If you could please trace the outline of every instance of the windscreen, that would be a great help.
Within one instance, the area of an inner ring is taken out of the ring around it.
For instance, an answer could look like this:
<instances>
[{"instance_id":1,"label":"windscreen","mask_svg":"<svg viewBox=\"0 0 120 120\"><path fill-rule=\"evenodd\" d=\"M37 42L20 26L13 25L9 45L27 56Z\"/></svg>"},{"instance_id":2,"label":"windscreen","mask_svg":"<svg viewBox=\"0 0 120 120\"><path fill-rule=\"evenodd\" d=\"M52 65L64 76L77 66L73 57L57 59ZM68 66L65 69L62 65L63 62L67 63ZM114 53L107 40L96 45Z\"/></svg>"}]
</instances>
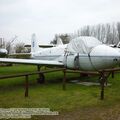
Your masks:
<instances>
[{"instance_id":1,"label":"windscreen","mask_svg":"<svg viewBox=\"0 0 120 120\"><path fill-rule=\"evenodd\" d=\"M88 37L84 36L86 37L78 37L70 41L70 42L67 46L67 51L74 53L87 54L91 51L92 48L102 44L102 42L101 42L97 39L93 37Z\"/></svg>"}]
</instances>

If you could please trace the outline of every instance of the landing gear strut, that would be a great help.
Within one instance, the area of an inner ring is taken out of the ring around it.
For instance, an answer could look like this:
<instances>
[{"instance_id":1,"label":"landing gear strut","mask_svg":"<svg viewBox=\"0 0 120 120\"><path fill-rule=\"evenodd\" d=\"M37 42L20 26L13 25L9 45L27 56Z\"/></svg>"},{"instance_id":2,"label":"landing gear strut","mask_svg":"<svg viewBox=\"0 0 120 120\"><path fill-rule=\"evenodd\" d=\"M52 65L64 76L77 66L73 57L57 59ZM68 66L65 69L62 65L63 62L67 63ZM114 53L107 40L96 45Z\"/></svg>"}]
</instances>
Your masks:
<instances>
[{"instance_id":1,"label":"landing gear strut","mask_svg":"<svg viewBox=\"0 0 120 120\"><path fill-rule=\"evenodd\" d=\"M39 77L37 79L37 83L41 84L45 83L45 77L43 73L39 73ZM38 64L37 68L39 72L40 70L40 66Z\"/></svg>"}]
</instances>

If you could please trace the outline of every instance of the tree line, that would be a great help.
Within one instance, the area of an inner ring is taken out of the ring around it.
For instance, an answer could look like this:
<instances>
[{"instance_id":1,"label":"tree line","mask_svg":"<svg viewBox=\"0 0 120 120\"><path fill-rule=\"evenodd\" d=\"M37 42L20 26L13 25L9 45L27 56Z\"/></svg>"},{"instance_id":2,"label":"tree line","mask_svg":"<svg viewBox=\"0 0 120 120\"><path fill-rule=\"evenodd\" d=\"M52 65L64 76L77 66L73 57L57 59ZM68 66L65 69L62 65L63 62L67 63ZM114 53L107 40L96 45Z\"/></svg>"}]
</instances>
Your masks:
<instances>
[{"instance_id":1,"label":"tree line","mask_svg":"<svg viewBox=\"0 0 120 120\"><path fill-rule=\"evenodd\" d=\"M65 44L69 42L70 40L80 36L92 36L96 38L102 42L106 44L118 44L118 43L120 40L120 22L116 22L118 23L114 23L100 24L92 26L88 25L83 27L79 29L73 33L69 34L65 33L67 34L56 34L54 38L51 42L51 43L56 44L57 38L60 37Z\"/></svg>"}]
</instances>

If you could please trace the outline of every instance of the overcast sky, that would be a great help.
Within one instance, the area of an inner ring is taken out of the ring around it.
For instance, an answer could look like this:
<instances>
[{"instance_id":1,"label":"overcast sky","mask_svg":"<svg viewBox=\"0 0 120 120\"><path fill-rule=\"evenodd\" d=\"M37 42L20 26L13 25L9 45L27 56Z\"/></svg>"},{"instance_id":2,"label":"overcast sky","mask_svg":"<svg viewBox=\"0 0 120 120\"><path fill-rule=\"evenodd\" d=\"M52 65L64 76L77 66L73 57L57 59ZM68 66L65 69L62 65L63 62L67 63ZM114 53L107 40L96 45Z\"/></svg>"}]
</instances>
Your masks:
<instances>
[{"instance_id":1,"label":"overcast sky","mask_svg":"<svg viewBox=\"0 0 120 120\"><path fill-rule=\"evenodd\" d=\"M0 0L0 36L4 37L5 39L9 40L16 35L19 37L17 39L27 43L30 42L31 34L36 32L37 38L40 42L38 43L48 43L53 39L55 34L64 33L72 33L81 27L85 25L93 25L101 23L108 23L120 21L120 0Z\"/></svg>"}]
</instances>

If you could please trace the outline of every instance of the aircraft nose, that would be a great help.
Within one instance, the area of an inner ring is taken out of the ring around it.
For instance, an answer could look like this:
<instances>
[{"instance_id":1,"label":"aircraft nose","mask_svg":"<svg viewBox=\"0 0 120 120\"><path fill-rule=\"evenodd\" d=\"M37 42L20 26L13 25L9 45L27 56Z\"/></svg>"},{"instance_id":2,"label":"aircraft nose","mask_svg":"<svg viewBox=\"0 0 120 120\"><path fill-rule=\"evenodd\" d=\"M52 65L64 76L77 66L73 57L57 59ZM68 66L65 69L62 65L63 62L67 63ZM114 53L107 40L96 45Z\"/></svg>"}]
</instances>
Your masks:
<instances>
[{"instance_id":1,"label":"aircraft nose","mask_svg":"<svg viewBox=\"0 0 120 120\"><path fill-rule=\"evenodd\" d=\"M106 45L100 45L96 47L91 51L90 55L91 53L92 56L96 56L107 57L117 58L120 59L120 52L119 52L114 48L110 47Z\"/></svg>"},{"instance_id":2,"label":"aircraft nose","mask_svg":"<svg viewBox=\"0 0 120 120\"><path fill-rule=\"evenodd\" d=\"M3 54L1 53L6 54L7 54L7 50L5 49L0 49L0 53Z\"/></svg>"},{"instance_id":3,"label":"aircraft nose","mask_svg":"<svg viewBox=\"0 0 120 120\"><path fill-rule=\"evenodd\" d=\"M116 66L114 65L119 65L120 63L120 53L114 48L110 47L106 45L100 45L94 48L93 49L90 54L92 63L95 67L96 68L100 68L101 65L102 67L101 66L102 69L106 68L110 68Z\"/></svg>"}]
</instances>

